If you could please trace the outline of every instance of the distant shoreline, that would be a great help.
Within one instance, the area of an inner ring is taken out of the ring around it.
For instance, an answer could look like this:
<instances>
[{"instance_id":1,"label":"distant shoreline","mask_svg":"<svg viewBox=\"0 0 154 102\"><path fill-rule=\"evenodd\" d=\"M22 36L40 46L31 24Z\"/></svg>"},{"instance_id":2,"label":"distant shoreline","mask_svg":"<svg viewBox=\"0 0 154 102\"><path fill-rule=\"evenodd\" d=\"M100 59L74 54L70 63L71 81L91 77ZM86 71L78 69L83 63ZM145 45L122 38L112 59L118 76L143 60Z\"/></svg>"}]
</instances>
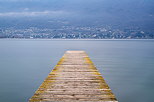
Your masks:
<instances>
[{"instance_id":1,"label":"distant shoreline","mask_svg":"<svg viewBox=\"0 0 154 102\"><path fill-rule=\"evenodd\" d=\"M35 39L31 39L27 38L28 39L24 38L0 38L0 40L56 40L54 41L59 40L72 40L70 41L77 40L82 40L82 41L86 40L89 41L87 40L92 41L93 40L100 41L98 40L107 41L111 41L109 40L113 41L115 40L116 41L121 40L119 41L126 40L132 40L130 41L137 40L154 40L154 39L37 39L39 38Z\"/></svg>"}]
</instances>

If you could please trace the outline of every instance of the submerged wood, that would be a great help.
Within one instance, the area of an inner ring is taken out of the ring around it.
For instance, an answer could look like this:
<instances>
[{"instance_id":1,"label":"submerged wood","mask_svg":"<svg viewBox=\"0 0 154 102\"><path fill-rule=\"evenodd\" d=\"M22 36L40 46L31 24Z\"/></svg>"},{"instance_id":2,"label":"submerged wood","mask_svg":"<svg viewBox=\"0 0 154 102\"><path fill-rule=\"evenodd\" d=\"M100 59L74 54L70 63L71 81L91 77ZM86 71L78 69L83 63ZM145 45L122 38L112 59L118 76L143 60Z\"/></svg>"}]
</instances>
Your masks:
<instances>
[{"instance_id":1,"label":"submerged wood","mask_svg":"<svg viewBox=\"0 0 154 102\"><path fill-rule=\"evenodd\" d=\"M111 90L107 84L88 56L84 51L67 51L55 67L47 77L42 84L35 93L29 100L29 102L118 102L115 97L115 96L111 91Z\"/></svg>"}]
</instances>

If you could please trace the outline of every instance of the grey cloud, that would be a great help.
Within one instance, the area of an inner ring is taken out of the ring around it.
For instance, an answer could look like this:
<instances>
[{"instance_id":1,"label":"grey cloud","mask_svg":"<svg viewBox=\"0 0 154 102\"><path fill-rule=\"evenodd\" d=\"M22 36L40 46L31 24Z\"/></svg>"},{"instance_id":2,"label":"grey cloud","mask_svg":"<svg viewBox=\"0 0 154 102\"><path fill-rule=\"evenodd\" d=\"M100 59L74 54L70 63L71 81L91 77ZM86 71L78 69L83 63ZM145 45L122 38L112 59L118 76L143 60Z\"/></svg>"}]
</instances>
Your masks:
<instances>
[{"instance_id":1,"label":"grey cloud","mask_svg":"<svg viewBox=\"0 0 154 102\"><path fill-rule=\"evenodd\" d=\"M1 18L3 16L12 16L16 17L29 16L52 16L50 17L54 16L52 17L56 16L69 15L70 13L66 11L28 11L30 12L26 11L21 11L23 12L6 12L0 13Z\"/></svg>"}]
</instances>

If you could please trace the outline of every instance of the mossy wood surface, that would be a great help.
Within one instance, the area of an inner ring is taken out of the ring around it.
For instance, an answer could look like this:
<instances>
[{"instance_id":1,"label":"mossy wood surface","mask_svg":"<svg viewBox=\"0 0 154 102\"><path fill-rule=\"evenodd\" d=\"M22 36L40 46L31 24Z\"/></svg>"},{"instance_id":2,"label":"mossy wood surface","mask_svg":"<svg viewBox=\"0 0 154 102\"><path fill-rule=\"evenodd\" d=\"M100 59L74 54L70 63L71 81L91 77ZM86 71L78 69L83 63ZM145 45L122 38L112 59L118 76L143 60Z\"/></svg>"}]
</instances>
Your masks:
<instances>
[{"instance_id":1,"label":"mossy wood surface","mask_svg":"<svg viewBox=\"0 0 154 102\"><path fill-rule=\"evenodd\" d=\"M118 102L115 97L111 90L104 80L102 76L96 68L93 63L88 56L84 51L67 51L55 67L47 77L42 84L31 98L29 101L30 102Z\"/></svg>"}]
</instances>

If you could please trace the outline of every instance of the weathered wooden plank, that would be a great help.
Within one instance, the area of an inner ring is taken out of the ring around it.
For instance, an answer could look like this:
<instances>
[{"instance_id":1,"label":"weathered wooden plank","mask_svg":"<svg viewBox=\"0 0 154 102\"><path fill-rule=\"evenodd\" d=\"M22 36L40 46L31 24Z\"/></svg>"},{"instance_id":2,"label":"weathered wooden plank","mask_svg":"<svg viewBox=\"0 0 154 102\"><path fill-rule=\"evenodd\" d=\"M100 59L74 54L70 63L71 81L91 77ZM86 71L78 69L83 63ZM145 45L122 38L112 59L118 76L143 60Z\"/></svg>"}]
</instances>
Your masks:
<instances>
[{"instance_id":1,"label":"weathered wooden plank","mask_svg":"<svg viewBox=\"0 0 154 102\"><path fill-rule=\"evenodd\" d=\"M67 51L64 55L60 60L53 70L49 74L42 84L35 93L29 100L29 102L118 102L103 78L88 56L84 51Z\"/></svg>"}]
</instances>

